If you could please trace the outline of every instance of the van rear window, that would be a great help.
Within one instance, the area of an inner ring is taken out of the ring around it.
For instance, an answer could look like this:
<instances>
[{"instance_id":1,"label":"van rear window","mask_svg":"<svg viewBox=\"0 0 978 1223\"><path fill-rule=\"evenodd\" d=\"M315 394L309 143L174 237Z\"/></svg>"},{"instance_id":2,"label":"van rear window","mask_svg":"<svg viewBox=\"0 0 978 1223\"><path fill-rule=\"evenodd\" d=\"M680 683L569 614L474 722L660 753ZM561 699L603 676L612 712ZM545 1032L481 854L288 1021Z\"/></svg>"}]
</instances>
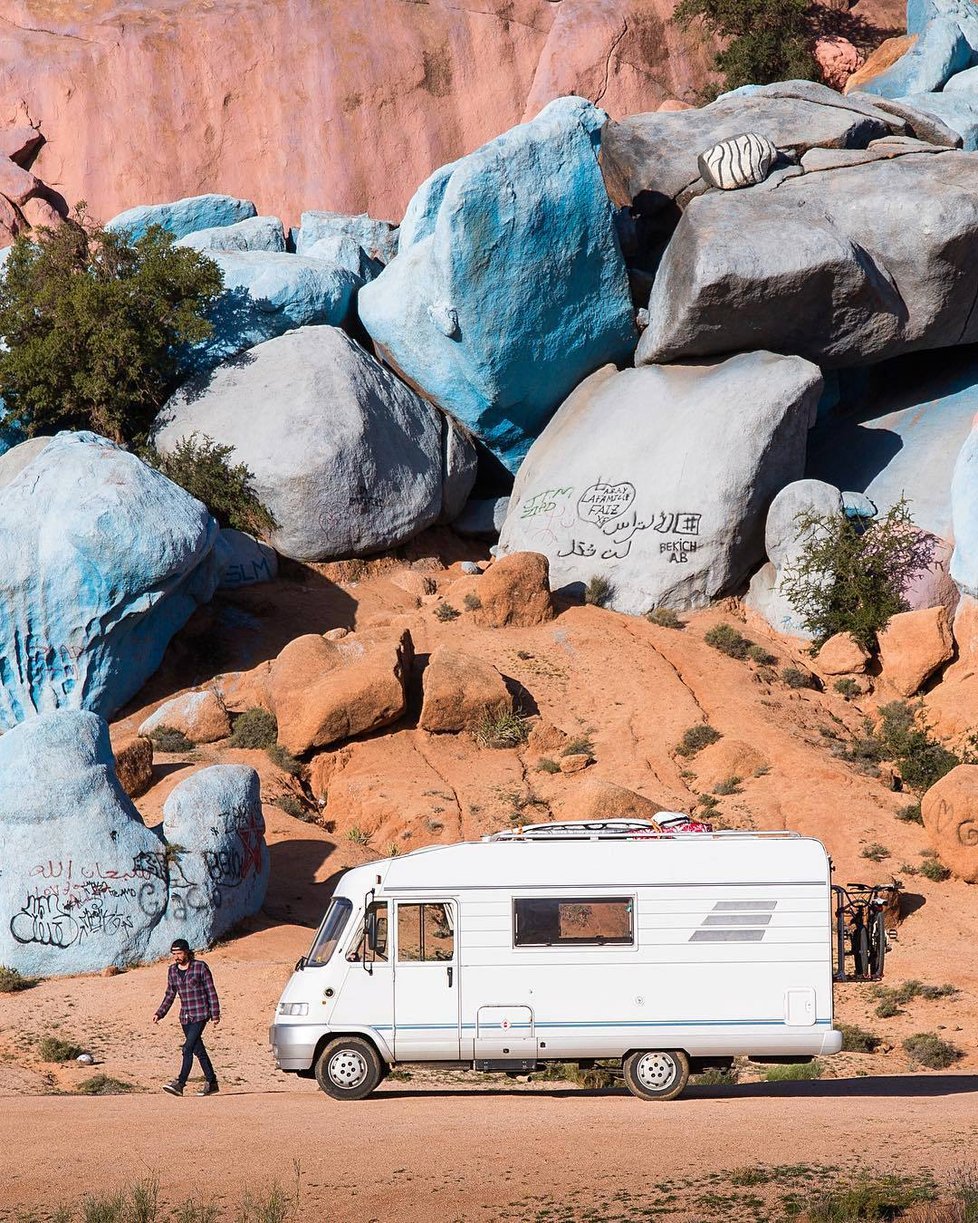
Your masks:
<instances>
[{"instance_id":1,"label":"van rear window","mask_svg":"<svg viewBox=\"0 0 978 1223\"><path fill-rule=\"evenodd\" d=\"M629 945L634 943L633 899L629 897L585 898L519 898L514 901L514 945L519 946Z\"/></svg>"}]
</instances>

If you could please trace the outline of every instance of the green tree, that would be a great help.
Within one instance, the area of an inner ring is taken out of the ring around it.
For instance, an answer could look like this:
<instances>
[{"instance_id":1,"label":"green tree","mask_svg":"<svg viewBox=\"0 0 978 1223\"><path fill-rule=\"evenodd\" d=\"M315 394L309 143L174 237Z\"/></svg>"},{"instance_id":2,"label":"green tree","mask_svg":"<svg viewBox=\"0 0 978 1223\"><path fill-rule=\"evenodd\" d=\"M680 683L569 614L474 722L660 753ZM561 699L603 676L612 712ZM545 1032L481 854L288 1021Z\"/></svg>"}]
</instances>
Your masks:
<instances>
[{"instance_id":1,"label":"green tree","mask_svg":"<svg viewBox=\"0 0 978 1223\"><path fill-rule=\"evenodd\" d=\"M734 89L746 84L762 84L791 79L818 80L818 71L811 51L809 27L809 0L680 0L673 17L682 28L688 29L696 20L713 36L723 40L725 46L715 56L714 69L723 75L726 89Z\"/></svg>"},{"instance_id":2,"label":"green tree","mask_svg":"<svg viewBox=\"0 0 978 1223\"><path fill-rule=\"evenodd\" d=\"M799 538L804 541L798 560L784 569L780 587L819 647L838 632L850 632L868 651L877 647L877 634L884 629L892 616L909 608L903 590L933 562L934 538L915 527L906 499L902 499L884 515L865 528L859 519L851 519L843 514L801 513L796 520Z\"/></svg>"},{"instance_id":3,"label":"green tree","mask_svg":"<svg viewBox=\"0 0 978 1223\"><path fill-rule=\"evenodd\" d=\"M171 235L157 226L136 240L93 224L80 204L71 220L55 230L44 229L15 241L0 288L0 332L7 347L0 355L0 394L6 406L4 421L18 421L30 436L62 428L89 428L120 443L145 437L153 418L177 382L179 348L206 339L213 331L205 313L224 286L221 271L213 261L191 249L175 247Z\"/></svg>"},{"instance_id":4,"label":"green tree","mask_svg":"<svg viewBox=\"0 0 978 1223\"><path fill-rule=\"evenodd\" d=\"M206 435L201 438L195 433L180 440L171 452L163 455L151 447L144 448L140 457L205 504L222 527L230 527L264 537L278 525L271 513L260 499L253 486L254 475L245 464L232 464L229 457L235 452L232 446L219 444Z\"/></svg>"}]
</instances>

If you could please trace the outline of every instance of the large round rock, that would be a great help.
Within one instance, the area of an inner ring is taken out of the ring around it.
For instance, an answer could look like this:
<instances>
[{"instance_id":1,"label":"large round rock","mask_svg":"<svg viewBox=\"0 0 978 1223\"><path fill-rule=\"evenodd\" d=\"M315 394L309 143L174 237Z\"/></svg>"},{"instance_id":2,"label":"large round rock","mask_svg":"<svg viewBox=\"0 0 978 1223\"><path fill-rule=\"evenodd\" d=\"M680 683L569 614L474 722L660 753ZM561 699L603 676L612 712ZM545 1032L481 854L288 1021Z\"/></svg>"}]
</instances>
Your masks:
<instances>
[{"instance_id":1,"label":"large round rock","mask_svg":"<svg viewBox=\"0 0 978 1223\"><path fill-rule=\"evenodd\" d=\"M280 525L269 539L279 553L304 562L369 553L398 545L437 520L442 510L445 481L453 490L453 501L462 502L475 476L474 447L444 415L395 378L340 329L325 326L303 328L257 346L242 360L228 362L176 392L157 421L156 445L165 453L190 434L207 435L234 448L233 461L245 463L254 475L255 488ZM449 431L458 432L459 445L447 446ZM446 472L446 455L452 455L453 472Z\"/></svg>"},{"instance_id":2,"label":"large round rock","mask_svg":"<svg viewBox=\"0 0 978 1223\"><path fill-rule=\"evenodd\" d=\"M942 861L958 878L971 883L978 883L978 765L959 765L928 789L920 805L925 827L933 847Z\"/></svg>"}]
</instances>

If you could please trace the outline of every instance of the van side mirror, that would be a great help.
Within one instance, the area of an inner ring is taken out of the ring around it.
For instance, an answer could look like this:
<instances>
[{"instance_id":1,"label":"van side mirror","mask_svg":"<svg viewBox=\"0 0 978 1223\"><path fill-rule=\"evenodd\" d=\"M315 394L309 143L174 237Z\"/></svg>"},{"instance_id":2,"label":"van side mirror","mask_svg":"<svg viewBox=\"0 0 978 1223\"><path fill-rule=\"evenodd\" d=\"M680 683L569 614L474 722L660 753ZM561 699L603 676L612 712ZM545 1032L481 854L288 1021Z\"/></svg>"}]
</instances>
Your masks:
<instances>
[{"instance_id":1,"label":"van side mirror","mask_svg":"<svg viewBox=\"0 0 978 1223\"><path fill-rule=\"evenodd\" d=\"M303 971L306 965L307 961L306 957L302 955L297 961L294 967L294 971L298 972Z\"/></svg>"},{"instance_id":2,"label":"van side mirror","mask_svg":"<svg viewBox=\"0 0 978 1223\"><path fill-rule=\"evenodd\" d=\"M376 953L378 946L378 923L376 911L372 911L367 914L365 928L367 948L372 952Z\"/></svg>"}]
</instances>

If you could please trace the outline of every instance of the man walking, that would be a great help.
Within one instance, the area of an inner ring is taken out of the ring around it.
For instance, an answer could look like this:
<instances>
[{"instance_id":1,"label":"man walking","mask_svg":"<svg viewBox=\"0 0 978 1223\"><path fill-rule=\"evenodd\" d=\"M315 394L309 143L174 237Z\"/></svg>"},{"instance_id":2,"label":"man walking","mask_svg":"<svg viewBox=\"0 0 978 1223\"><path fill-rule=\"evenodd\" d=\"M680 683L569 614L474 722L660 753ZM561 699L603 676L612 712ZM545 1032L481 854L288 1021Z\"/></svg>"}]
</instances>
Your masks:
<instances>
[{"instance_id":1,"label":"man walking","mask_svg":"<svg viewBox=\"0 0 978 1223\"><path fill-rule=\"evenodd\" d=\"M202 1040L202 1034L209 1020L216 1025L220 1022L219 1001L209 967L202 961L196 959L186 939L175 939L171 947L174 962L169 966L166 992L160 1006L152 1019L157 1024L168 1012L177 994L180 998L180 1020L185 1038L182 1050L183 1058L179 1077L163 1086L164 1091L177 1096L182 1095L196 1055L205 1080L197 1096L207 1096L218 1092L219 1088L213 1067Z\"/></svg>"}]
</instances>

